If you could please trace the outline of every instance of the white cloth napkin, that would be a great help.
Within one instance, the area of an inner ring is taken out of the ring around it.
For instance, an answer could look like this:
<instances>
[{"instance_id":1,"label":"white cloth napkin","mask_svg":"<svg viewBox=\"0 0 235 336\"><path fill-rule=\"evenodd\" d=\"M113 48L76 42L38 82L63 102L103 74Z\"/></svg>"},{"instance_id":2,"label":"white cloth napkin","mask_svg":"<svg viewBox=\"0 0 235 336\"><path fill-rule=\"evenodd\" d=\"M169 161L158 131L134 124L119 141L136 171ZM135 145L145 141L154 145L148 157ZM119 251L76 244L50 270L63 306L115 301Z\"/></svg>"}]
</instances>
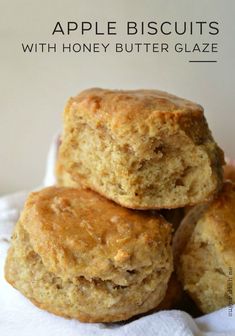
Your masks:
<instances>
[{"instance_id":1,"label":"white cloth napkin","mask_svg":"<svg viewBox=\"0 0 235 336\"><path fill-rule=\"evenodd\" d=\"M233 313L231 317L227 308L225 308L197 319L193 319L191 316L184 312L175 310L163 311L140 318L131 322L111 324L87 324L74 320L68 320L43 311L36 307L16 290L9 285L4 279L4 264L10 237L12 230L22 208L24 202L27 196L28 192L21 192L0 198L0 336L57 336L57 335L70 336L132 336L214 336L218 335L223 336L235 336L235 306L233 306ZM58 145L58 136L53 142L49 154L47 163L46 174L43 185L47 186L55 183L54 168Z\"/></svg>"}]
</instances>

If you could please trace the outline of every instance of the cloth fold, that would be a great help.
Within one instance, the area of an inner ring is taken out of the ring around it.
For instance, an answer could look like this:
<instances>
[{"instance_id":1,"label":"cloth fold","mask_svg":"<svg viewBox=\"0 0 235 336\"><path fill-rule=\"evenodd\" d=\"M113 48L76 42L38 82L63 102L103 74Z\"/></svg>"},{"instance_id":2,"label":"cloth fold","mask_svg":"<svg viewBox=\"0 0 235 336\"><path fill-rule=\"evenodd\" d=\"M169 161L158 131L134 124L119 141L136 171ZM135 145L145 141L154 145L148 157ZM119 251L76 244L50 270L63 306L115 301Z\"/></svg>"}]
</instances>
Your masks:
<instances>
[{"instance_id":1,"label":"cloth fold","mask_svg":"<svg viewBox=\"0 0 235 336\"><path fill-rule=\"evenodd\" d=\"M36 307L28 300L16 290L7 283L4 278L4 264L11 234L28 193L27 190L6 196L0 198L0 336L7 336L43 336L65 335L68 336L141 336L210 336L235 336L235 306L233 306L232 316L229 315L228 307L207 315L194 319L185 312L176 310L162 311L145 316L130 322L110 324L87 324L74 320L68 320L43 311ZM53 185L55 182L55 177L54 170L59 140L58 135L54 140L49 152L43 186Z\"/></svg>"}]
</instances>

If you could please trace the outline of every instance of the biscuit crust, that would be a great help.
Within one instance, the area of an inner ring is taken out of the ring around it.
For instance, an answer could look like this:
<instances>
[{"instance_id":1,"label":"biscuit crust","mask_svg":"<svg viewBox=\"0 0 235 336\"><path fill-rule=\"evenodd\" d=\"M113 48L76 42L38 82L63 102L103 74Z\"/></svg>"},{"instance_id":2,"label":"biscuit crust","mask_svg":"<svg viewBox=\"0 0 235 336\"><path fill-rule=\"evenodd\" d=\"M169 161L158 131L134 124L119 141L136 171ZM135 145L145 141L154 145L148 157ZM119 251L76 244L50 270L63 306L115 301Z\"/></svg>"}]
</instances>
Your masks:
<instances>
[{"instance_id":1,"label":"biscuit crust","mask_svg":"<svg viewBox=\"0 0 235 336\"><path fill-rule=\"evenodd\" d=\"M207 313L231 304L235 302L235 296L231 293L235 293L235 277L232 271L235 267L235 185L228 181L225 182L221 191L215 199L211 202L203 205L197 206L188 213L174 237L174 256L176 269L184 288L194 300L203 313ZM228 289L228 282L230 281L230 289Z\"/></svg>"},{"instance_id":2,"label":"biscuit crust","mask_svg":"<svg viewBox=\"0 0 235 336\"><path fill-rule=\"evenodd\" d=\"M176 208L196 204L210 198L220 188L222 181L222 174L223 154L214 141L209 129L201 106L184 99L156 90L146 90L124 91L96 89L90 89L69 100L64 113L64 127L57 165L57 176L59 185L89 188L125 207L139 209L151 209Z\"/></svg>"},{"instance_id":3,"label":"biscuit crust","mask_svg":"<svg viewBox=\"0 0 235 336\"><path fill-rule=\"evenodd\" d=\"M171 227L163 218L125 209L91 191L80 190L71 188L50 187L30 195L20 218L16 226L6 263L5 270L6 280L38 306L58 315L78 319L85 322L109 322L123 320L152 309L159 305L166 293L168 281L172 272Z\"/></svg>"}]
</instances>

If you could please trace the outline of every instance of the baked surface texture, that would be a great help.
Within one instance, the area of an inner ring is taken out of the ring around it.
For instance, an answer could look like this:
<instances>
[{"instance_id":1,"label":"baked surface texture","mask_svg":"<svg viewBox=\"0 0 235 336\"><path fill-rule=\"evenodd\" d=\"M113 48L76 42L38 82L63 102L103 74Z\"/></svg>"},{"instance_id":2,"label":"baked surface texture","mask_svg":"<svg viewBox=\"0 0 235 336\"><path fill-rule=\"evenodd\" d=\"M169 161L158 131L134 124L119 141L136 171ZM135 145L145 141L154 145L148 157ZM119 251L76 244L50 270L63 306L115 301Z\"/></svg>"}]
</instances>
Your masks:
<instances>
[{"instance_id":1,"label":"baked surface texture","mask_svg":"<svg viewBox=\"0 0 235 336\"><path fill-rule=\"evenodd\" d=\"M5 274L7 281L20 291L34 303L41 308L62 316L78 319L85 322L109 322L125 320L135 315L146 312L158 306L166 294L168 283L173 267L171 241L171 226L161 217L152 216L151 214L125 209L95 193L91 191L59 187L50 187L30 195L15 229L5 268Z\"/></svg>"},{"instance_id":2,"label":"baked surface texture","mask_svg":"<svg viewBox=\"0 0 235 336\"><path fill-rule=\"evenodd\" d=\"M223 154L213 139L204 116L203 108L199 105L164 92L154 90L114 91L95 88L84 91L68 101L64 114L64 128L57 166L57 176L59 185L87 188L94 190L125 207L137 209L152 209L175 208L196 204L210 198L221 187L222 175Z\"/></svg>"},{"instance_id":3,"label":"baked surface texture","mask_svg":"<svg viewBox=\"0 0 235 336\"><path fill-rule=\"evenodd\" d=\"M202 205L194 207L186 216L174 237L174 253L175 265L179 278L182 283L184 288L196 303L203 313L209 313L225 306L228 306L235 302L235 276L234 272L235 268L235 185L228 181L224 183L222 190L212 202Z\"/></svg>"}]
</instances>

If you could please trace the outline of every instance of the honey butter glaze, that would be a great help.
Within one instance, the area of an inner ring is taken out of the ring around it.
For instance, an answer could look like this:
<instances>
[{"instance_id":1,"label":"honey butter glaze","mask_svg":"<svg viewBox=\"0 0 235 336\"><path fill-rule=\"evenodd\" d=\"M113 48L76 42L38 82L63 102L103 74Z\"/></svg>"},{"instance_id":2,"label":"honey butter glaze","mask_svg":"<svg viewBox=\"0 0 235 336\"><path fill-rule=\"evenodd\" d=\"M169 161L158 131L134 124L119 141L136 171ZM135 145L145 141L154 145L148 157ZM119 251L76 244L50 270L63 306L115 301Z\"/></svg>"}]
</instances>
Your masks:
<instances>
[{"instance_id":1,"label":"honey butter glaze","mask_svg":"<svg viewBox=\"0 0 235 336\"><path fill-rule=\"evenodd\" d=\"M195 115L203 115L203 109L200 105L163 91L157 90L108 90L97 88L92 88L84 91L75 97L71 98L71 102L74 106L75 110L80 104L85 110L86 108L95 113L110 116L110 114L113 118L123 115L136 116L145 118L149 117L150 112L154 113L158 112L167 114L172 113L176 114L180 112L183 113L195 113ZM141 109L141 115L139 112Z\"/></svg>"}]
</instances>

